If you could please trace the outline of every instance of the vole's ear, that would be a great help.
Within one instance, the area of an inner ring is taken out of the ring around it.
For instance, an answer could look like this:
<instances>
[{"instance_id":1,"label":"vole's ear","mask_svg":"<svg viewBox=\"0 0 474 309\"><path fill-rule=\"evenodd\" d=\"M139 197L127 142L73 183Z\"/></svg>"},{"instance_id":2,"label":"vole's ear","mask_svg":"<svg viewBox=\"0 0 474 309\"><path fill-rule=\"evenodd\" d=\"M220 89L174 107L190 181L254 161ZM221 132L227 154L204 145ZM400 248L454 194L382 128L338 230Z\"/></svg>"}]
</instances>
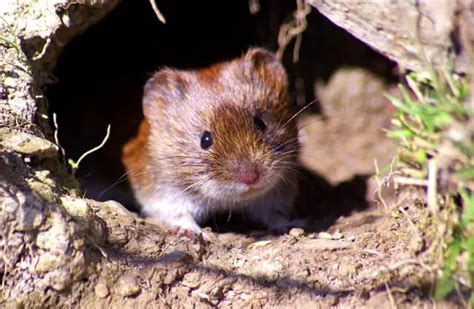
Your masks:
<instances>
[{"instance_id":1,"label":"vole's ear","mask_svg":"<svg viewBox=\"0 0 474 309\"><path fill-rule=\"evenodd\" d=\"M244 67L245 72L243 73L247 76L257 76L258 79L267 81L272 80L280 84L287 84L287 77L286 72L283 66L277 58L275 54L265 49L261 48L253 48L248 50L243 59L245 63Z\"/></svg>"},{"instance_id":2,"label":"vole's ear","mask_svg":"<svg viewBox=\"0 0 474 309\"><path fill-rule=\"evenodd\" d=\"M182 100L186 90L187 84L181 72L169 68L165 68L155 73L147 82L144 88L143 103L143 112L146 118L153 119L154 115L164 108L165 105L173 102L177 103Z\"/></svg>"}]
</instances>

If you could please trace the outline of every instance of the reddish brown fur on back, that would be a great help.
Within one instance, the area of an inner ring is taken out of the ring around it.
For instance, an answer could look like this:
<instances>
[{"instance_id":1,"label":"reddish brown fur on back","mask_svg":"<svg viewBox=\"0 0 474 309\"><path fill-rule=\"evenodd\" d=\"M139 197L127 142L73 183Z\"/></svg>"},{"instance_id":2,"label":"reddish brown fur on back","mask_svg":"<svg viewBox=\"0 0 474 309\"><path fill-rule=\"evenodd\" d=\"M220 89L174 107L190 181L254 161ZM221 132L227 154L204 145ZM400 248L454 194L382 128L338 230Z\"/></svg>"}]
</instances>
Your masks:
<instances>
[{"instance_id":1,"label":"reddish brown fur on back","mask_svg":"<svg viewBox=\"0 0 474 309\"><path fill-rule=\"evenodd\" d=\"M134 187L138 186L144 189L146 188L150 188L152 184L153 178L142 174L150 168L149 164L148 149L147 145L149 136L150 128L148 121L145 118L141 123L136 137L132 139L124 146L122 154L122 161L128 173L129 178Z\"/></svg>"},{"instance_id":2,"label":"reddish brown fur on back","mask_svg":"<svg viewBox=\"0 0 474 309\"><path fill-rule=\"evenodd\" d=\"M214 65L207 68L205 68L196 72L198 77L198 80L207 86L210 85L215 86L216 84L216 80L218 77L224 65L223 63L219 63Z\"/></svg>"}]
</instances>

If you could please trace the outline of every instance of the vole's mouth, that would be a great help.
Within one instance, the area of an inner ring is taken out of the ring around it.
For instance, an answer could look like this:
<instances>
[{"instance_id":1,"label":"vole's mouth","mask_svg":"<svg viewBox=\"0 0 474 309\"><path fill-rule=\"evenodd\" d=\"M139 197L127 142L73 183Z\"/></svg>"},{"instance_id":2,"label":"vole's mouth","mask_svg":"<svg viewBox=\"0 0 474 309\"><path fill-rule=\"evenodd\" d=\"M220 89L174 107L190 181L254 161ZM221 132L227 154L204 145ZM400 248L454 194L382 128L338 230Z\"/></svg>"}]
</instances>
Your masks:
<instances>
[{"instance_id":1,"label":"vole's mouth","mask_svg":"<svg viewBox=\"0 0 474 309\"><path fill-rule=\"evenodd\" d=\"M244 201L252 199L264 194L268 190L263 186L247 186L247 190L241 193L236 192L236 196L238 199L239 197L241 201Z\"/></svg>"},{"instance_id":2,"label":"vole's mouth","mask_svg":"<svg viewBox=\"0 0 474 309\"><path fill-rule=\"evenodd\" d=\"M263 195L273 188L278 178L277 176L273 182L271 179L261 179L257 182L251 185L235 182L223 182L212 180L206 182L200 189L201 193L209 198L222 201L245 202L259 197Z\"/></svg>"}]
</instances>

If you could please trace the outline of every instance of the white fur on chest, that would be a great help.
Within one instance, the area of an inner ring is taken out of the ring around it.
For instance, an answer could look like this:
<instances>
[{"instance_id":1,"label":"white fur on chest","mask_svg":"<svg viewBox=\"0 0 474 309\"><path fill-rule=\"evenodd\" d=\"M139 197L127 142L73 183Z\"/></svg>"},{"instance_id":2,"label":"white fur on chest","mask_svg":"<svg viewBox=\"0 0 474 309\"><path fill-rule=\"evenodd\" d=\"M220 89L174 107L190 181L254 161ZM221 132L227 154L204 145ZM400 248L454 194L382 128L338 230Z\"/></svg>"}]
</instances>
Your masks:
<instances>
[{"instance_id":1,"label":"white fur on chest","mask_svg":"<svg viewBox=\"0 0 474 309\"><path fill-rule=\"evenodd\" d=\"M197 222L202 222L217 212L228 211L244 211L251 220L264 224L269 228L278 228L284 226L289 222L289 212L292 207L296 193L296 187L279 185L262 195L244 202L219 201L202 197L198 197L187 194L172 187L162 187L156 190L154 194L140 200L143 208L143 212L154 220L170 227L198 232L202 231Z\"/></svg>"}]
</instances>

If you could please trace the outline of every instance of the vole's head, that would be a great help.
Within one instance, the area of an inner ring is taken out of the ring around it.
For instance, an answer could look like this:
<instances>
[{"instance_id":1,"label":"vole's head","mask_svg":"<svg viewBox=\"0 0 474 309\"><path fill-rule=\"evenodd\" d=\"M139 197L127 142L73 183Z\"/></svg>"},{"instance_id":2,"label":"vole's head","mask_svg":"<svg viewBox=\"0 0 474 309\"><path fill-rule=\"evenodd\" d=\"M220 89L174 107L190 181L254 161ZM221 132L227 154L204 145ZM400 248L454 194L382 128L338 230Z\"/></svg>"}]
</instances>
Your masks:
<instances>
[{"instance_id":1,"label":"vole's head","mask_svg":"<svg viewBox=\"0 0 474 309\"><path fill-rule=\"evenodd\" d=\"M183 191L192 193L205 198L227 201L244 201L260 195L274 187L279 182L284 181L293 166L298 148L296 124L289 106L287 90L287 78L284 69L271 52L261 49L251 49L242 57L233 61L221 63L202 70L194 71L180 71L165 69L155 74L145 86L144 113L151 127L148 149L159 173L160 182L168 182Z\"/></svg>"}]
</instances>

